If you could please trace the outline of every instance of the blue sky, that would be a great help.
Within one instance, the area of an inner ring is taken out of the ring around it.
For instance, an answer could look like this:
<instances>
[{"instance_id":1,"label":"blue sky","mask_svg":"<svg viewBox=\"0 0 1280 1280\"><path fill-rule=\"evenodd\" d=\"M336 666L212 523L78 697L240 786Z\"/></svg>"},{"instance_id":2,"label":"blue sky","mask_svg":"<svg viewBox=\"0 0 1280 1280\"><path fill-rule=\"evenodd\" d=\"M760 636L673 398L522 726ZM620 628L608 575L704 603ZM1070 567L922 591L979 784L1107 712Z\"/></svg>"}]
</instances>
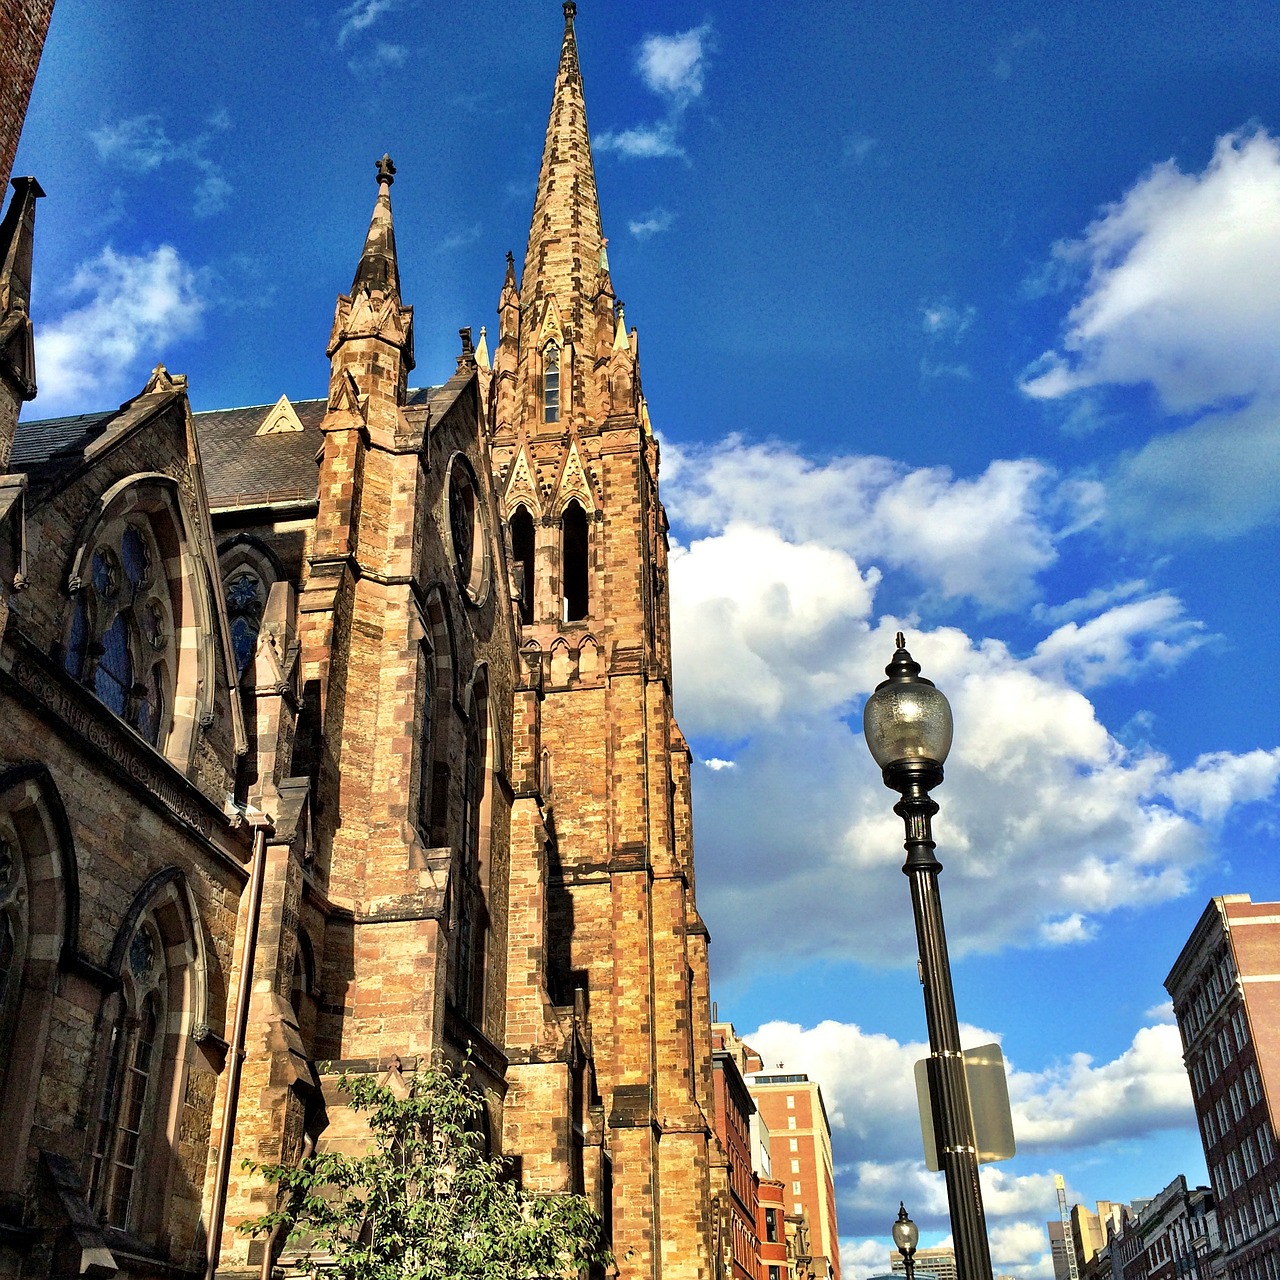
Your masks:
<instances>
[{"instance_id":1,"label":"blue sky","mask_svg":"<svg viewBox=\"0 0 1280 1280\"><path fill-rule=\"evenodd\" d=\"M986 1173L996 1268L1027 1279L1050 1275L1042 1223L1054 1213L1053 1172L1083 1201L1151 1196L1178 1173L1206 1177L1161 981L1210 894L1277 898L1277 633L1268 598L1280 537L1280 36L1272 5L943 3L614 5L582 0L577 30L614 282L640 335L645 391L664 444L664 495L672 521L677 713L695 748L699 901L711 928L718 1007L766 1056L819 1077L834 1119L844 1257L855 1273L881 1270L899 1197L934 1240L947 1231L941 1185L921 1168L909 1068L925 1035L897 820L860 737L860 709L903 627L915 655L953 701L958 729L936 826L961 1019L1004 1043L1021 1154ZM374 196L373 160L390 151L404 294L416 309L420 382L448 376L461 324L492 327L506 250L522 256L560 36L560 4L517 0L492 11L403 0L206 5L58 0L16 169L41 178L35 298L41 395L28 417L102 407L136 392L156 359L188 375L197 409L322 395L333 297L348 285Z\"/></svg>"}]
</instances>

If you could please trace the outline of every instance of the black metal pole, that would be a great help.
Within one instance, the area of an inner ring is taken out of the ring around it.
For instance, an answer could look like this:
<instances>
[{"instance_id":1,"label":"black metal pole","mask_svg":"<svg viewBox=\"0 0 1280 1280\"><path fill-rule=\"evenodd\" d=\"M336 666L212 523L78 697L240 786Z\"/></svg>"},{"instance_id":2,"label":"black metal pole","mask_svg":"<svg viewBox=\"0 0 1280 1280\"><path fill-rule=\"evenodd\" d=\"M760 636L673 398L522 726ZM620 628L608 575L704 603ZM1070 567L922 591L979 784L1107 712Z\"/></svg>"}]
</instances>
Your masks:
<instances>
[{"instance_id":1,"label":"black metal pole","mask_svg":"<svg viewBox=\"0 0 1280 1280\"><path fill-rule=\"evenodd\" d=\"M934 1126L939 1158L945 1177L959 1280L991 1280L992 1270L979 1180L977 1150L962 1056L938 882L942 864L935 858L930 819L939 811L928 792L942 780L942 767L930 761L897 762L884 770L885 783L903 795L893 809L903 818L906 830L904 871L910 882L931 1053L927 1064Z\"/></svg>"}]
</instances>

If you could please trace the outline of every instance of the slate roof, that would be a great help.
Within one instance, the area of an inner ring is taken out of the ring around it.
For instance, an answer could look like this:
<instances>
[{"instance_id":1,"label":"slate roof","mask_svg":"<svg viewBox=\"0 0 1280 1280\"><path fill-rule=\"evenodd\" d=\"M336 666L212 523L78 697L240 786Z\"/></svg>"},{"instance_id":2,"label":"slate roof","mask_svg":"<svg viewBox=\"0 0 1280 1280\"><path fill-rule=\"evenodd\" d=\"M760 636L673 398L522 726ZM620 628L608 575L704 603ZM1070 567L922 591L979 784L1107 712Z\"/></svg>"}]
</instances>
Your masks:
<instances>
[{"instance_id":1,"label":"slate roof","mask_svg":"<svg viewBox=\"0 0 1280 1280\"><path fill-rule=\"evenodd\" d=\"M77 415L34 422L20 421L17 427L11 453L10 469L14 471L40 470L57 459L75 459L82 455L86 447L99 436L110 420L117 416L119 408L98 413Z\"/></svg>"},{"instance_id":2,"label":"slate roof","mask_svg":"<svg viewBox=\"0 0 1280 1280\"><path fill-rule=\"evenodd\" d=\"M193 413L210 505L215 508L263 502L315 498L318 467L315 459L324 441L319 425L327 409L326 399L291 401L304 430L278 432L259 436L257 432L274 404Z\"/></svg>"},{"instance_id":3,"label":"slate roof","mask_svg":"<svg viewBox=\"0 0 1280 1280\"><path fill-rule=\"evenodd\" d=\"M318 469L316 458L324 440L319 427L328 406L325 398L290 402L304 430L256 434L275 403L193 413L210 506L216 508L315 498ZM115 409L97 413L19 423L11 455L11 471L25 471L57 484L57 475L68 473L125 409ZM410 413L422 410L446 388L428 387L409 390L406 407ZM436 421L447 406L438 403Z\"/></svg>"}]
</instances>

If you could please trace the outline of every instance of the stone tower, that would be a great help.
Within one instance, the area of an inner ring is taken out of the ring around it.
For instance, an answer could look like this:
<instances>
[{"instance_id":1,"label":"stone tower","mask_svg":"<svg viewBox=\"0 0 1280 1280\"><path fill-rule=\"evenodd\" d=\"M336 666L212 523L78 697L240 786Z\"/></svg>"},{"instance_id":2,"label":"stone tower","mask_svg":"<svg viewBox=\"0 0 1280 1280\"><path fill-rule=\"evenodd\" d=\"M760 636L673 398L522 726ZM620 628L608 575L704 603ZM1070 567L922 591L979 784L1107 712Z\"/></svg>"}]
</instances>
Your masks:
<instances>
[{"instance_id":1,"label":"stone tower","mask_svg":"<svg viewBox=\"0 0 1280 1280\"><path fill-rule=\"evenodd\" d=\"M575 4L566 2L564 34L522 278L509 255L489 390L493 472L509 536L513 609L521 624L522 682L516 687L513 735L512 868L508 954L506 1147L522 1152L525 1181L552 1186L563 1179L563 1162L538 1160L536 1128L548 1125L546 1099L561 1093L577 1059L568 1018L586 1031L595 1080L581 1106L546 1129L546 1151L578 1143L588 1150L583 1182L604 1203L620 1271L626 1279L710 1276L708 1161L711 1067L706 930L695 906L687 746L672 715L666 519L658 494L659 451L641 389L636 329L628 331L615 296L601 223L574 28Z\"/></svg>"}]
</instances>

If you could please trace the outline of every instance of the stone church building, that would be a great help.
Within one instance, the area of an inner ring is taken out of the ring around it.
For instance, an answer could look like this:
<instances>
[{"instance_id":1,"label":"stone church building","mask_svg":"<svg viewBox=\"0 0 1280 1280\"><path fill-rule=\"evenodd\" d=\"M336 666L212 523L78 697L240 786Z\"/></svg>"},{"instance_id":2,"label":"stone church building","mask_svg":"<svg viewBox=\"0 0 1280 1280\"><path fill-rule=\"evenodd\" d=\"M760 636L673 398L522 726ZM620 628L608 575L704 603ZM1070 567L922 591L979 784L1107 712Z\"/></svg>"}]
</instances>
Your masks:
<instances>
[{"instance_id":1,"label":"stone church building","mask_svg":"<svg viewBox=\"0 0 1280 1280\"><path fill-rule=\"evenodd\" d=\"M317 1144L360 1140L333 1084L339 1069L402 1076L439 1053L468 1065L486 1100L486 1135L532 1189L583 1191L604 1216L621 1277L703 1280L720 1274L716 1202L724 1163L709 1122L713 1109L706 929L695 906L688 749L672 715L666 521L658 490L659 450L641 385L637 339L616 302L601 224L570 1L523 270L507 257L492 353L463 330L455 369L438 386L415 386L413 306L402 297L391 199L396 167L383 157L368 234L332 320L329 386L318 399L193 414L184 378L162 367L119 409L39 421L34 354L29 308L38 183L19 177L0 230L0 1276L199 1277L267 1272L273 1251L234 1229L275 1202L241 1161L295 1161Z\"/></svg>"}]
</instances>

